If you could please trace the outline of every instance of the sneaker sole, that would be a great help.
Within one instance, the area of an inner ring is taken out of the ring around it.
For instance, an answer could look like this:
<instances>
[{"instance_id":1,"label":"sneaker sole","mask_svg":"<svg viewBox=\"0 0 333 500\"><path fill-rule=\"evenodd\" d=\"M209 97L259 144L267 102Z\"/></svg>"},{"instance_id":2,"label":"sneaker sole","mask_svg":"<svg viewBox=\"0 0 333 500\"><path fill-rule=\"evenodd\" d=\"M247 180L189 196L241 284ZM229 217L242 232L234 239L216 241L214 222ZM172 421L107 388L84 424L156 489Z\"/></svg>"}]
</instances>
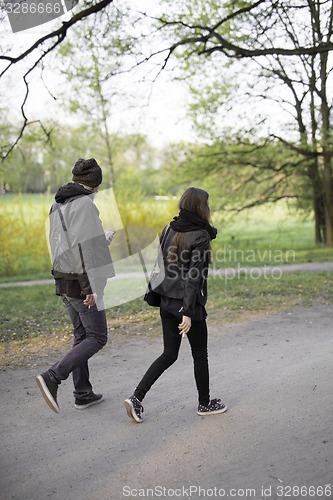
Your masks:
<instances>
[{"instance_id":1,"label":"sneaker sole","mask_svg":"<svg viewBox=\"0 0 333 500\"><path fill-rule=\"evenodd\" d=\"M57 403L50 392L42 376L40 375L36 377L36 382L47 404L53 412L58 413L60 412L60 409Z\"/></svg>"},{"instance_id":2,"label":"sneaker sole","mask_svg":"<svg viewBox=\"0 0 333 500\"><path fill-rule=\"evenodd\" d=\"M143 419L137 416L136 411L135 413L134 407L132 403L129 399L126 399L124 402L127 413L129 417L130 418L136 422L138 423L142 423Z\"/></svg>"},{"instance_id":3,"label":"sneaker sole","mask_svg":"<svg viewBox=\"0 0 333 500\"><path fill-rule=\"evenodd\" d=\"M227 405L225 405L222 409L208 412L199 412L198 410L197 414L201 416L211 415L224 413L225 412L227 411Z\"/></svg>"},{"instance_id":4,"label":"sneaker sole","mask_svg":"<svg viewBox=\"0 0 333 500\"><path fill-rule=\"evenodd\" d=\"M79 410L83 410L89 408L90 406L95 405L100 403L105 400L104 399L102 396L100 399L82 405L74 404L74 407Z\"/></svg>"}]
</instances>

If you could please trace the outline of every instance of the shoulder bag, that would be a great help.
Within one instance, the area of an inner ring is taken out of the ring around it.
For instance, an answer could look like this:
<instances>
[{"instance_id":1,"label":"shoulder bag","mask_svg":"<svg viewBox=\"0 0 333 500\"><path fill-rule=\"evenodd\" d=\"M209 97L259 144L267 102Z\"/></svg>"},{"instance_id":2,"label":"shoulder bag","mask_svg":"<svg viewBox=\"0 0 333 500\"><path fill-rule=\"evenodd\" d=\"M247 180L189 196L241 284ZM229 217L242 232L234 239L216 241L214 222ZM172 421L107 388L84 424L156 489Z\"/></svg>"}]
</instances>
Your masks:
<instances>
[{"instance_id":1,"label":"shoulder bag","mask_svg":"<svg viewBox=\"0 0 333 500\"><path fill-rule=\"evenodd\" d=\"M148 281L148 286L146 292L144 296L144 299L148 304L149 305L153 307L159 307L161 302L161 295L155 291L154 290L152 286L152 285L159 273L155 271L157 264L157 259L156 261L153 270L150 276L150 279L146 280ZM170 225L168 225L163 236L160 247L163 254L164 243L165 244L167 237L168 234L170 230Z\"/></svg>"}]
</instances>

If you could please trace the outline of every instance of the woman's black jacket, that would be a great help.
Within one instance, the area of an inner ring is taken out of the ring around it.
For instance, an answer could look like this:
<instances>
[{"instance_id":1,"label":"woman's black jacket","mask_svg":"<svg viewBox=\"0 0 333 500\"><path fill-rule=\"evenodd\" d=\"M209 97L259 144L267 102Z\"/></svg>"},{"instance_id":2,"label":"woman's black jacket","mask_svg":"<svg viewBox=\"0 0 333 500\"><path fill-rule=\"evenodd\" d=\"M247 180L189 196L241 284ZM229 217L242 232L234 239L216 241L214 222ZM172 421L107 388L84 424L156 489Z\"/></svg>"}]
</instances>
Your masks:
<instances>
[{"instance_id":1,"label":"woman's black jacket","mask_svg":"<svg viewBox=\"0 0 333 500\"><path fill-rule=\"evenodd\" d=\"M176 233L174 230L170 229L164 242L162 251L159 252L158 261L160 271L156 282L161 283L156 286L152 283L153 288L157 293L170 298L183 299L183 314L190 317L194 316L196 304L206 305L207 299L207 280L210 251L210 237L207 231L202 229L186 233L189 237L189 249L182 252L181 256L175 259L175 253L172 247L172 241ZM161 242L166 231L165 227L161 236ZM171 253L171 263L169 258Z\"/></svg>"}]
</instances>

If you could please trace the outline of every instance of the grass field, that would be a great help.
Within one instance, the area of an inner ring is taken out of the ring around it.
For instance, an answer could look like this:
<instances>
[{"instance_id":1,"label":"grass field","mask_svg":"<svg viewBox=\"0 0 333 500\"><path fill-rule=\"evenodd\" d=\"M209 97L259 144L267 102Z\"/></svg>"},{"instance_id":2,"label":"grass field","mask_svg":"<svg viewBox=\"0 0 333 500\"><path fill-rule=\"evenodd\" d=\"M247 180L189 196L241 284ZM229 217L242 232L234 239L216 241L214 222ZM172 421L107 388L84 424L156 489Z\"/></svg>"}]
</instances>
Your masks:
<instances>
[{"instance_id":1,"label":"grass field","mask_svg":"<svg viewBox=\"0 0 333 500\"><path fill-rule=\"evenodd\" d=\"M224 223L222 220L218 226L220 230L215 248L218 257L219 251L224 250L226 265L240 264L245 266L292 263L299 262L326 261L333 260L333 249L315 245L314 240L314 223L312 217L306 217L294 211L290 211L285 201L274 205L263 205L245 213L240 213L231 221Z\"/></svg>"},{"instance_id":2,"label":"grass field","mask_svg":"<svg viewBox=\"0 0 333 500\"><path fill-rule=\"evenodd\" d=\"M50 277L51 264L47 244L48 227L47 223L49 210L54 198L51 194L30 195L8 195L0 196L0 230L1 234L0 245L0 278L2 282L11 281L13 276L19 279L31 279ZM175 213L174 200L170 200L170 203L163 201L147 200L141 203L134 199L126 200L121 199L116 201L112 191L107 189L98 194L96 199L102 221L105 229L115 229L118 235L122 232L123 224L127 227L144 227L149 228L157 234ZM115 243L112 250L118 255Z\"/></svg>"},{"instance_id":3,"label":"grass field","mask_svg":"<svg viewBox=\"0 0 333 500\"><path fill-rule=\"evenodd\" d=\"M291 213L284 202L274 206L261 206L246 214L242 213L231 219L225 219L224 214L213 214L212 221L218 228L218 236L213 245L215 268L245 266L290 264L304 262L333 260L333 248L317 247L313 242L313 221L309 218L305 219L295 213ZM13 287L0 290L2 298L0 305L0 366L15 366L38 363L43 359L65 351L71 344L72 328L61 300L55 296L53 284L30 287ZM284 275L277 279L270 278L250 279L244 275L227 281L220 277L209 279L209 299L208 306L209 320L222 323L250 314L260 314L293 307L298 305L309 306L317 300L333 303L333 273L302 273ZM0 196L0 282L51 278L50 270L51 266L47 248L45 224L53 195ZM158 310L148 307L141 297L116 307L106 309L111 342L127 339L131 335L160 335L159 317ZM177 212L174 202L159 204L153 200L146 200L139 205L135 200L121 206L121 220L117 204L113 198L113 206L107 200L101 207L101 216L107 227L119 228L122 219L126 224L143 226L152 220L151 214L159 214L154 217L155 231L160 230ZM126 297L126 289L120 292Z\"/></svg>"},{"instance_id":4,"label":"grass field","mask_svg":"<svg viewBox=\"0 0 333 500\"><path fill-rule=\"evenodd\" d=\"M42 359L62 353L71 346L72 328L60 298L54 295L54 288L51 284L31 287L14 287L3 290L0 305L1 328L0 333L0 366L17 366L28 364L40 363ZM326 273L310 273L286 274L277 279L266 279L262 277L258 280L251 280L244 276L226 281L220 278L209 278L208 320L220 324L222 333L224 323L249 315L269 313L280 310L288 310L300 306L309 307L318 301L333 304L333 272ZM132 336L141 335L160 336L159 314L158 309L150 307L140 298L107 310L110 343L127 340Z\"/></svg>"},{"instance_id":5,"label":"grass field","mask_svg":"<svg viewBox=\"0 0 333 500\"><path fill-rule=\"evenodd\" d=\"M218 228L218 237L213 243L215 267L248 266L333 260L333 248L318 247L314 243L314 225L311 218L304 218L294 212L290 212L286 203L282 202L276 205L267 205L256 208L246 213L240 213L231 220L225 220L224 214L213 214L212 221ZM8 195L0 196L0 227L1 231L0 250L0 281L4 281L49 278L51 266L47 248L45 223L54 196L49 194L31 195ZM122 219L127 224L137 225L154 224L154 229L159 231L177 210L174 201L163 203L153 200L145 200L139 204L132 200L124 204L123 200L119 205L114 199L110 205L101 203L101 215L106 227L119 228Z\"/></svg>"},{"instance_id":6,"label":"grass field","mask_svg":"<svg viewBox=\"0 0 333 500\"><path fill-rule=\"evenodd\" d=\"M313 220L305 219L294 213L290 213L285 202L274 206L262 206L246 214L242 213L230 220L224 220L223 214L213 214L212 221L218 228L218 236L213 245L215 268L245 266L290 264L302 262L333 260L332 248L317 247L313 242ZM61 300L55 296L53 284L29 287L14 287L1 290L2 299L0 303L0 365L18 365L27 363L64 350L71 344L71 326ZM280 279L269 278L249 279L246 275L225 281L220 277L209 280L210 299L208 305L209 319L225 322L249 314L263 313L299 305L309 306L318 299L333 303L333 273L304 273L283 275ZM52 195L25 195L21 196L5 195L0 198L1 229L0 250L0 282L51 278L45 228L48 211L53 199ZM107 309L107 317L112 341L140 333L154 335L160 332L158 310L146 306L141 297L116 307ZM139 205L133 201L123 208L120 219L117 203L113 199L113 206L105 202L101 206L101 216L107 227L121 226L121 219L125 220L128 225L145 225L153 213L159 213L159 218L154 219L155 231L160 229L177 211L175 207L167 204L159 205L153 200L147 200ZM126 297L126 289L120 292Z\"/></svg>"}]
</instances>

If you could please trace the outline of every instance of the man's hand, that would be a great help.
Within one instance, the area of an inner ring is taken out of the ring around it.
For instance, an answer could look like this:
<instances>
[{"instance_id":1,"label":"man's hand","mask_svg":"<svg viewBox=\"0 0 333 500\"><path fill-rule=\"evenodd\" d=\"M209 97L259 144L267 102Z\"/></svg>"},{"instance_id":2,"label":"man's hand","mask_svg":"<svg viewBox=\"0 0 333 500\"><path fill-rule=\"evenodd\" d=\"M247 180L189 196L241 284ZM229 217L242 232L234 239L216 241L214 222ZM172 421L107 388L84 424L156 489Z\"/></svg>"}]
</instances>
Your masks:
<instances>
[{"instance_id":1,"label":"man's hand","mask_svg":"<svg viewBox=\"0 0 333 500\"><path fill-rule=\"evenodd\" d=\"M96 301L96 294L87 294L85 300L84 299L83 304L87 306L89 309L93 306L95 305Z\"/></svg>"},{"instance_id":2,"label":"man's hand","mask_svg":"<svg viewBox=\"0 0 333 500\"><path fill-rule=\"evenodd\" d=\"M181 322L178 327L180 331L179 334L185 336L183 335L187 334L191 327L191 318L186 316L183 316L182 320L182 324Z\"/></svg>"},{"instance_id":3,"label":"man's hand","mask_svg":"<svg viewBox=\"0 0 333 500\"><path fill-rule=\"evenodd\" d=\"M105 231L105 237L107 241L107 244L110 245L114 236L116 232L117 231L112 230L109 230Z\"/></svg>"}]
</instances>

